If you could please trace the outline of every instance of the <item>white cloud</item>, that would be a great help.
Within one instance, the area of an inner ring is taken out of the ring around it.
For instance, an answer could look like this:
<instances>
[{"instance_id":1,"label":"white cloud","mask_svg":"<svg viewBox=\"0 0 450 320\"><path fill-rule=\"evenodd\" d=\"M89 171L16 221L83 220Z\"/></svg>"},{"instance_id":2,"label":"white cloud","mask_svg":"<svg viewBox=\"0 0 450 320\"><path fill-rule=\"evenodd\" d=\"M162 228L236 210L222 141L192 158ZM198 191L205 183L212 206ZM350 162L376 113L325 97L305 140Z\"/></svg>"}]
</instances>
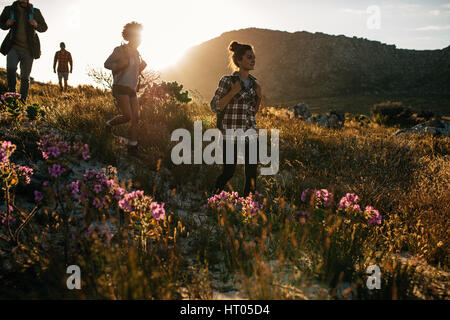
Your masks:
<instances>
[{"instance_id":1,"label":"white cloud","mask_svg":"<svg viewBox=\"0 0 450 320\"><path fill-rule=\"evenodd\" d=\"M417 4L400 3L398 4L386 4L382 6L385 9L391 9L408 10L415 10L421 7L421 5Z\"/></svg>"},{"instance_id":2,"label":"white cloud","mask_svg":"<svg viewBox=\"0 0 450 320\"><path fill-rule=\"evenodd\" d=\"M397 17L395 18L402 17L407 17L409 18L421 16L428 11L420 4L400 3L392 4L388 3L384 3L380 6L386 16Z\"/></svg>"},{"instance_id":3,"label":"white cloud","mask_svg":"<svg viewBox=\"0 0 450 320\"><path fill-rule=\"evenodd\" d=\"M450 3L446 3L448 4L443 4L442 7L449 9L450 9Z\"/></svg>"},{"instance_id":4,"label":"white cloud","mask_svg":"<svg viewBox=\"0 0 450 320\"><path fill-rule=\"evenodd\" d=\"M430 12L429 10L429 14L435 16L439 16L441 12L440 10L431 10Z\"/></svg>"},{"instance_id":5,"label":"white cloud","mask_svg":"<svg viewBox=\"0 0 450 320\"><path fill-rule=\"evenodd\" d=\"M360 15L368 13L366 11L366 10L355 9L347 8L342 8L344 9L340 9L340 12L352 14L355 14Z\"/></svg>"},{"instance_id":6,"label":"white cloud","mask_svg":"<svg viewBox=\"0 0 450 320\"><path fill-rule=\"evenodd\" d=\"M437 31L448 30L450 29L450 25L440 26L433 25L429 25L429 26L422 27L413 29L413 30L420 31Z\"/></svg>"},{"instance_id":7,"label":"white cloud","mask_svg":"<svg viewBox=\"0 0 450 320\"><path fill-rule=\"evenodd\" d=\"M415 39L419 40L426 41L434 40L436 38L428 36L423 36L425 37L416 37Z\"/></svg>"}]
</instances>

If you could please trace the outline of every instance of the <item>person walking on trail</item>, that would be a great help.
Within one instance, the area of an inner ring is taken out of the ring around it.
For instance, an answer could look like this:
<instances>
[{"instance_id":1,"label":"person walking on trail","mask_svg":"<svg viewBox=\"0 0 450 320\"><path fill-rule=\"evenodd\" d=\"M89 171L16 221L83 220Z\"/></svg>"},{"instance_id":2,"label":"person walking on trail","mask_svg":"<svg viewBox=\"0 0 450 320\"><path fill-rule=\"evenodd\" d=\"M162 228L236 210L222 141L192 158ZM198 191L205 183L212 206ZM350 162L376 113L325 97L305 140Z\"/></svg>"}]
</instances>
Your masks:
<instances>
[{"instance_id":1,"label":"person walking on trail","mask_svg":"<svg viewBox=\"0 0 450 320\"><path fill-rule=\"evenodd\" d=\"M72 57L70 52L66 50L66 46L64 42L60 42L60 49L62 50L56 52L54 59L53 69L55 74L56 72L58 75L59 84L61 92L63 91L67 91L68 87L68 83L69 73L73 73L73 62ZM64 78L64 87L62 82ZM70 70L68 69L70 64ZM57 64L58 68L56 69Z\"/></svg>"},{"instance_id":2,"label":"person walking on trail","mask_svg":"<svg viewBox=\"0 0 450 320\"><path fill-rule=\"evenodd\" d=\"M137 95L140 75L147 65L142 59L138 51L141 41L142 25L136 22L131 22L124 26L122 34L124 40L129 42L120 46L116 47L104 64L105 68L111 70L113 74L113 86L112 91L116 104L120 110L121 114L106 122L107 131L111 132L113 127L122 124L130 122L129 135L129 139L125 139L127 144L128 154L134 156L138 155L137 127L139 116L139 105Z\"/></svg>"},{"instance_id":3,"label":"person walking on trail","mask_svg":"<svg viewBox=\"0 0 450 320\"><path fill-rule=\"evenodd\" d=\"M18 0L11 5L5 7L0 17L0 28L9 31L0 48L0 52L7 57L7 74L8 90L11 92L16 92L16 74L18 65L20 62L20 81L21 79L20 92L22 101L26 102L28 95L30 80L30 76L34 59L39 59L41 55L41 50L39 38L36 31L42 33L47 31L48 27L39 9L30 4L28 0Z\"/></svg>"},{"instance_id":4,"label":"person walking on trail","mask_svg":"<svg viewBox=\"0 0 450 320\"><path fill-rule=\"evenodd\" d=\"M244 132L250 129L254 130L254 134L249 134L245 141L245 182L244 197L256 192L257 167L257 163L251 163L250 147L250 143L256 143L256 160L258 160L258 129L256 125L256 115L260 107L262 96L261 86L256 82L256 78L252 76L249 72L254 70L256 59L252 45L242 44L235 41L229 45L230 57L230 64L235 71L232 75L223 76L219 83L218 87L211 102L211 110L217 114L217 126L221 130L224 141L223 148L223 173L217 178L214 190L215 194L223 190L227 183L234 175L237 163L237 140L235 136L226 134L228 129L237 130L242 129ZM234 161L230 163L227 159L227 147L230 143L232 149L234 144Z\"/></svg>"}]
</instances>

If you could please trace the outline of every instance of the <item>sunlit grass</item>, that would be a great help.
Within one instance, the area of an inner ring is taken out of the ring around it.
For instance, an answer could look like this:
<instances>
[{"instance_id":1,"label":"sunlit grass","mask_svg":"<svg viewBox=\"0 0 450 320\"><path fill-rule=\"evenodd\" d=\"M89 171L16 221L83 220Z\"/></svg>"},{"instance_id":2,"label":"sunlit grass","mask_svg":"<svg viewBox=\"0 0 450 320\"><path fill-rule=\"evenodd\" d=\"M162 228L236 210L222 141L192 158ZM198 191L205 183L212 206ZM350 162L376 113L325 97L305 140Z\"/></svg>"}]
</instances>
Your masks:
<instances>
[{"instance_id":1,"label":"sunlit grass","mask_svg":"<svg viewBox=\"0 0 450 320\"><path fill-rule=\"evenodd\" d=\"M36 298L59 297L123 299L176 299L183 298L200 299L211 298L214 292L230 286L243 297L254 299L331 299L342 298L377 299L427 298L446 297L436 279L419 268L424 265L431 270L448 271L449 223L448 212L450 176L450 139L424 136L394 137L395 129L372 124L362 127L356 123L349 123L341 130L324 129L269 111L258 116L259 128L280 129L280 171L279 175L259 178L258 189L264 196L265 207L251 223L238 223L230 210L221 214L204 211L200 206L208 201L204 192L210 189L221 168L217 166L174 166L170 159L172 131L178 128L193 129L193 121L202 120L205 129L214 127L215 118L207 105L167 105L156 107L141 101L140 143L143 149L143 159L137 164L132 183L159 200L168 203L171 216L165 236L169 239L177 233L175 242L167 241L156 247L144 250L139 242L129 243L127 233L120 235L111 247L101 239L94 239L73 257L72 263L80 264L87 276L85 288L74 296L64 288L65 264L60 242L54 240L64 233L52 211L40 213L31 227L13 267L0 272L4 290L0 288L0 296ZM30 99L44 107L46 116L32 127L20 127L3 133L1 140L10 139L17 144L24 135L29 140L18 152L27 152L34 163L40 156L32 147L42 134L50 129L57 129L88 144L94 159L119 167L125 161L132 163L125 155L125 148L114 141L106 132L103 122L117 113L110 94L90 87L74 88L60 95L56 86L41 87L33 86ZM348 225L339 217L308 221L304 226L294 219L286 208L302 206L301 195L306 188L317 189L325 188L337 195L354 193L379 210L383 217L382 226L370 228L357 224ZM382 290L370 292L365 286L367 266L378 264L383 271ZM178 207L171 199L178 195L183 199L200 198L198 208L189 208L186 216L178 216ZM243 168L239 168L230 183L239 193L243 182ZM26 290L7 291L16 283L27 282ZM49 235L45 244L32 238L33 233ZM414 257L406 262L397 257L406 255ZM119 131L126 134L125 126Z\"/></svg>"}]
</instances>

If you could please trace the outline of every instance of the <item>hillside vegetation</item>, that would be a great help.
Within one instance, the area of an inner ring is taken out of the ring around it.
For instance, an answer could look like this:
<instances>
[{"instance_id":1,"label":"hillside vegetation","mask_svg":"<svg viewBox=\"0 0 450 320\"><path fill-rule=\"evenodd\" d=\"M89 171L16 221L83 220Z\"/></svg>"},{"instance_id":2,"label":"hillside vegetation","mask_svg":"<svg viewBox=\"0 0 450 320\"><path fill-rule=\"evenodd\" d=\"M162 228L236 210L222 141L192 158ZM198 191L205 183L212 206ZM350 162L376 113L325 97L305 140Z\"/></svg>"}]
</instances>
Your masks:
<instances>
[{"instance_id":1,"label":"hillside vegetation","mask_svg":"<svg viewBox=\"0 0 450 320\"><path fill-rule=\"evenodd\" d=\"M450 84L450 46L441 50L430 50L424 51L399 49L394 46L355 37L337 36L320 33L298 32L293 33L264 29L250 28L223 33L218 37L191 48L176 66L162 73L164 79L181 81L188 89L197 89L206 101L210 101L221 77L229 72L228 46L233 40L254 45L256 53L256 67L254 74L264 89L265 104L294 105L304 101L321 112L337 107L346 111L367 114L371 105L389 100L410 103L426 110L439 111L450 116L449 90Z\"/></svg>"},{"instance_id":2,"label":"hillside vegetation","mask_svg":"<svg viewBox=\"0 0 450 320\"><path fill-rule=\"evenodd\" d=\"M103 123L117 112L110 93L87 86L73 88L67 93L59 94L57 86L31 86L30 102L39 104L45 113L32 122L25 118L13 122L7 115L2 116L0 141L10 141L17 149L2 144L5 157L2 161L2 202L12 207L1 205L0 238L0 298L191 299L226 298L279 299L449 299L449 264L450 138L421 136L394 137L395 128L349 122L340 130L322 128L264 110L258 117L259 128L280 129L280 171L277 175L258 178L260 197L239 200L240 206L233 205L236 194L224 193L208 201L208 193L221 169L218 165L172 165L170 154L175 142L170 142L171 133L180 127L193 131L193 121L202 120L204 130L215 127L215 118L208 106L196 103L182 104L173 102L156 103L141 98L140 142L142 149L142 159L127 158L125 147L108 134ZM67 265L79 265L82 271L82 289L70 291L66 288ZM382 269L381 290L368 290L366 269L376 264ZM239 168L230 184L240 195L243 184L243 168ZM35 171L27 185L26 172L15 165L27 166ZM52 146L73 146L57 155ZM364 214L353 207L358 202ZM378 222L375 210L383 219ZM85 175L85 169L96 171ZM126 133L124 126L117 133Z\"/></svg>"}]
</instances>

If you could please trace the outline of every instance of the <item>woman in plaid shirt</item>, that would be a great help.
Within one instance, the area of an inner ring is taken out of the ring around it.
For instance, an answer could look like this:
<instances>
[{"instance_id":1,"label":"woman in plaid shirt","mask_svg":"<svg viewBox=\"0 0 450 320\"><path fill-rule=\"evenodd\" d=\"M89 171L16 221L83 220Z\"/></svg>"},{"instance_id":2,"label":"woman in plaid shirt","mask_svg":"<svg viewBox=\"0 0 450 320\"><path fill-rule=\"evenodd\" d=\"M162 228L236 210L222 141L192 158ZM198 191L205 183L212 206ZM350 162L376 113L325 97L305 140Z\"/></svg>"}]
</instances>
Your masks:
<instances>
[{"instance_id":1,"label":"woman in plaid shirt","mask_svg":"<svg viewBox=\"0 0 450 320\"><path fill-rule=\"evenodd\" d=\"M220 192L234 175L237 162L237 144L234 135L227 135L227 129L237 130L241 129L245 132L251 128L256 132L246 139L245 146L245 172L246 180L244 194L245 197L256 191L257 168L257 164L251 164L249 154L249 143L254 142L258 146L258 130L255 117L260 105L262 96L261 87L256 83L256 78L249 74L250 70L254 70L256 57L252 46L244 44L240 44L235 41L230 44L229 50L230 52L230 65L234 68L235 72L229 76L225 76L220 80L218 88L211 102L211 110L217 114L217 124L223 135L224 139L223 157L224 161L223 172L217 179L215 187L215 193ZM234 163L228 164L226 160L226 150L229 143L234 144ZM258 148L256 148L256 160L258 157Z\"/></svg>"}]
</instances>

